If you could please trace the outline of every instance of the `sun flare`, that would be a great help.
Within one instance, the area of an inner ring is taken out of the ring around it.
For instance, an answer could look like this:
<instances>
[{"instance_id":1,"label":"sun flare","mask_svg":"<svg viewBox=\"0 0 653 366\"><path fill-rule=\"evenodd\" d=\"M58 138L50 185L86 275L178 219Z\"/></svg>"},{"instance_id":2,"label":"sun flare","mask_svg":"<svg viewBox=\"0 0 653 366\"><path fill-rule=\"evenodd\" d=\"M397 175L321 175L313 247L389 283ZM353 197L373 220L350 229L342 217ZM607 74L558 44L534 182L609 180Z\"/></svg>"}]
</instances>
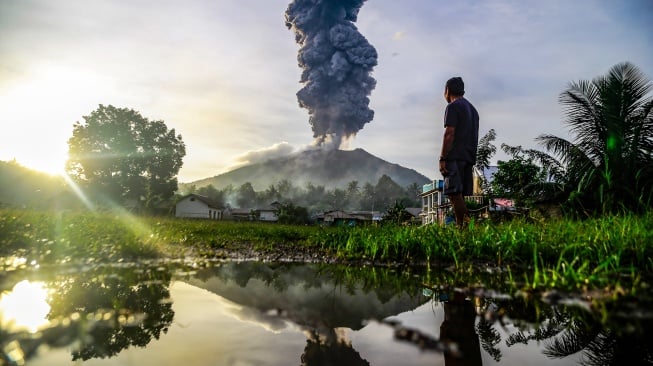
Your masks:
<instances>
[{"instance_id":1,"label":"sun flare","mask_svg":"<svg viewBox=\"0 0 653 366\"><path fill-rule=\"evenodd\" d=\"M50 310L50 306L47 302L48 292L45 286L42 282L31 282L27 280L23 280L15 285L11 291L0 294L0 326L5 329L10 329L14 331L25 330L33 333L48 323L47 316Z\"/></svg>"},{"instance_id":2,"label":"sun flare","mask_svg":"<svg viewBox=\"0 0 653 366\"><path fill-rule=\"evenodd\" d=\"M6 129L0 137L0 160L10 160L15 158L21 165L51 174L62 174L68 156L67 141L72 132L72 125L97 104L98 100L93 91L101 90L105 82L95 74L78 69L45 63L34 66L28 75L20 79L8 80L0 80L0 100L0 121L11 128Z\"/></svg>"}]
</instances>

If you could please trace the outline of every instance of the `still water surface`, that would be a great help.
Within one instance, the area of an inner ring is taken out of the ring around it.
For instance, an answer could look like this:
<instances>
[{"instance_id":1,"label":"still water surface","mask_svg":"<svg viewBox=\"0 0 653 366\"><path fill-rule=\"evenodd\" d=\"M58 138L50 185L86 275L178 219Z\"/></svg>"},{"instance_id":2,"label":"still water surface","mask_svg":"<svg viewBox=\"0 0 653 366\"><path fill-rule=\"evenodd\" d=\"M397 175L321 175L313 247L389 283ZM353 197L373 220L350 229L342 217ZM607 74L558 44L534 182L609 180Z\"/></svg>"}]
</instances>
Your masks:
<instances>
[{"instance_id":1,"label":"still water surface","mask_svg":"<svg viewBox=\"0 0 653 366\"><path fill-rule=\"evenodd\" d=\"M588 310L590 304L563 305L569 301L546 302L522 296L508 296L498 291L456 290L456 279L445 272L329 265L246 262L204 263L171 262L167 263L97 265L82 267L25 268L4 272L0 278L0 345L3 351L0 365L368 365L557 365L651 364L650 345L651 316L646 310L611 303L619 326L615 328L611 317ZM491 273L475 279L477 283L502 282L500 275Z\"/></svg>"}]
</instances>

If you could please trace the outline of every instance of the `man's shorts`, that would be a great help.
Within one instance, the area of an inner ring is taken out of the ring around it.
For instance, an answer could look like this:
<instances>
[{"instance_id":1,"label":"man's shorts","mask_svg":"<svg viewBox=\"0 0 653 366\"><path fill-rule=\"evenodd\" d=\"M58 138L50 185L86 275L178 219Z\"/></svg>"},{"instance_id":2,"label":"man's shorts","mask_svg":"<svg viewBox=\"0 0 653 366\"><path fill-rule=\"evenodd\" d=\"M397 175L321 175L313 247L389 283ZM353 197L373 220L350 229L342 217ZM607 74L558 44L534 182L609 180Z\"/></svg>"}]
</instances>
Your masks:
<instances>
[{"instance_id":1,"label":"man's shorts","mask_svg":"<svg viewBox=\"0 0 653 366\"><path fill-rule=\"evenodd\" d=\"M444 180L444 194L448 195L453 194L461 193L465 196L470 196L473 192L473 164L463 161L446 161L445 164L448 173Z\"/></svg>"}]
</instances>

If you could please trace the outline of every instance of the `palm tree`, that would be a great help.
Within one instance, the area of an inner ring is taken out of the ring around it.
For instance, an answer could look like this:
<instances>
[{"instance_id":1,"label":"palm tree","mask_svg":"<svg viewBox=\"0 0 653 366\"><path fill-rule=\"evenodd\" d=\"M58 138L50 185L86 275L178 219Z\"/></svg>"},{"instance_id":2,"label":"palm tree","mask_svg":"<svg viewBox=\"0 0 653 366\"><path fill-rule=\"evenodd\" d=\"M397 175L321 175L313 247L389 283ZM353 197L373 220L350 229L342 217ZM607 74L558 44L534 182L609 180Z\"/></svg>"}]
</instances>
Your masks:
<instances>
[{"instance_id":1,"label":"palm tree","mask_svg":"<svg viewBox=\"0 0 653 366\"><path fill-rule=\"evenodd\" d=\"M565 121L574 136L573 142L548 134L541 135L536 139L558 159L566 174L563 182L569 195L569 202L586 214L609 212L625 209L639 211L648 210L653 202L653 99L649 94L653 88L651 80L633 64L627 62L614 65L607 74L588 81L572 82L559 98L566 115Z\"/></svg>"},{"instance_id":2,"label":"palm tree","mask_svg":"<svg viewBox=\"0 0 653 366\"><path fill-rule=\"evenodd\" d=\"M474 167L476 169L481 180L481 184L483 191L487 193L490 190L489 183L485 177L484 173L490 166L490 161L492 157L496 152L497 148L492 142L496 139L496 133L494 129L490 129L478 142L478 148L476 160L476 163Z\"/></svg>"}]
</instances>

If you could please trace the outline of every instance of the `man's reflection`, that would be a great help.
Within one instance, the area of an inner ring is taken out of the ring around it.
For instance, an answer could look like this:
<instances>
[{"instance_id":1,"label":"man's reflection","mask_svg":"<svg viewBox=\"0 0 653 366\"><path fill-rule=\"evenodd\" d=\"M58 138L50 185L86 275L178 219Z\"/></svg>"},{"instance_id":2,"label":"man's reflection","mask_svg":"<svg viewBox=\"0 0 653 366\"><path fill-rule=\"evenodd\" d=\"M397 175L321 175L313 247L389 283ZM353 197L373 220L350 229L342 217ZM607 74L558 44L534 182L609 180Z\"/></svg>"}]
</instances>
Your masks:
<instances>
[{"instance_id":1,"label":"man's reflection","mask_svg":"<svg viewBox=\"0 0 653 366\"><path fill-rule=\"evenodd\" d=\"M449 366L468 365L482 365L480 346L479 338L475 331L476 312L474 306L471 301L466 299L464 294L460 292L454 292L453 298L444 302L444 315L445 319L440 328L440 340L444 345L445 350L444 354L445 360L445 365Z\"/></svg>"}]
</instances>

